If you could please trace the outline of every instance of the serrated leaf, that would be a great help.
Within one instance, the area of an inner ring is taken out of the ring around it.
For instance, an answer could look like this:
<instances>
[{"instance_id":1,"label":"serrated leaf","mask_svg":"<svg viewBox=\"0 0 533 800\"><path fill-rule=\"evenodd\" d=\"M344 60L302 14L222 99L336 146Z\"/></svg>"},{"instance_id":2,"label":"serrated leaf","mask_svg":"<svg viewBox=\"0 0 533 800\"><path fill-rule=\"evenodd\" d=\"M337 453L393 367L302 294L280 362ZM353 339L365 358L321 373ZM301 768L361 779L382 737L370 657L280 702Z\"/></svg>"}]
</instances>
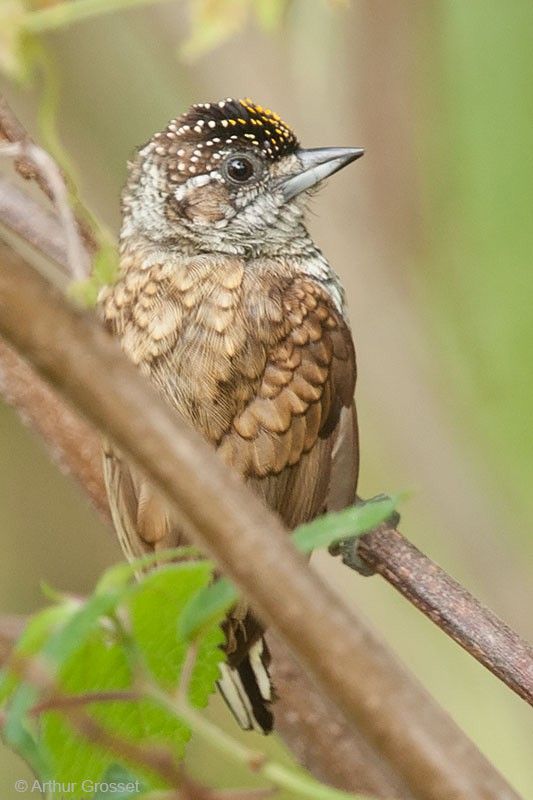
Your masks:
<instances>
[{"instance_id":1,"label":"serrated leaf","mask_svg":"<svg viewBox=\"0 0 533 800\"><path fill-rule=\"evenodd\" d=\"M184 748L190 736L190 728L158 700L147 695L133 700L128 695L141 668L154 682L154 697L162 690L175 690L179 684L189 645L179 634L182 613L192 598L212 581L212 564L206 560L180 561L142 575L137 584L130 580L137 569L157 560L195 555L197 551L182 548L142 559L130 565L116 565L104 575L92 596L83 603L65 596L60 604L45 610L30 622L17 647L20 655L42 655L44 668L49 669L55 686L64 696L79 695L84 710L109 734L125 741L144 742L170 749L177 763L183 756ZM27 759L41 777L61 775L61 782L80 786L83 780L98 781L117 760L117 756L95 741L86 741L73 727L60 707L42 711L38 718L28 713L41 698L39 690L8 674L4 680L4 696L10 700L6 713L6 740ZM223 657L220 647L224 638L219 624L204 625L198 640L198 651L189 686L190 703L198 707L204 706L219 676L219 664ZM133 768L153 786L162 786L161 781L146 764L132 764ZM105 698L111 692L126 692L123 699Z\"/></svg>"},{"instance_id":2,"label":"serrated leaf","mask_svg":"<svg viewBox=\"0 0 533 800\"><path fill-rule=\"evenodd\" d=\"M295 544L303 553L309 553L318 548L328 547L337 542L358 536L374 528L390 516L395 509L402 495L396 494L389 497L380 497L357 504L341 511L327 514L311 522L300 526L292 535Z\"/></svg>"},{"instance_id":3,"label":"serrated leaf","mask_svg":"<svg viewBox=\"0 0 533 800\"><path fill-rule=\"evenodd\" d=\"M200 552L196 547L186 547L170 548L145 555L128 562L122 561L107 569L96 585L95 594L106 594L110 592L120 592L126 590L131 584L137 573L141 572L147 567L173 560L180 561L190 558L201 558Z\"/></svg>"},{"instance_id":4,"label":"serrated leaf","mask_svg":"<svg viewBox=\"0 0 533 800\"><path fill-rule=\"evenodd\" d=\"M228 610L234 605L238 598L237 590L231 582L221 577L214 583L198 591L185 607L181 616L179 632L180 637L186 640L194 640L208 627L214 624L220 624Z\"/></svg>"},{"instance_id":5,"label":"serrated leaf","mask_svg":"<svg viewBox=\"0 0 533 800\"><path fill-rule=\"evenodd\" d=\"M116 594L95 594L68 623L67 627L78 621L82 633L77 650L68 630L62 642L70 651L69 659L63 659L58 681L64 693L70 695L131 689L135 668L125 642L113 639L113 630L102 625L97 611L107 614L113 608L120 617L130 624L136 651L154 679L154 685L166 689L178 686L188 645L179 639L177 633L179 615L191 596L210 580L212 569L208 561L174 563L141 577L140 582L121 594L118 606ZM111 734L126 741L141 742L149 740L153 745L170 746L176 760L180 760L190 735L190 728L157 702L148 698L90 703L85 709ZM42 715L42 743L51 755L54 774L62 774L62 781L79 785L83 779L98 780L116 759L99 745L80 738L59 711L49 711ZM206 633L199 648L197 662L191 678L190 701L198 706L204 706L218 676L218 664L222 657L219 646L223 638L221 630L215 627ZM139 773L160 785L147 766L135 765ZM115 571L115 577L123 580L125 574ZM58 644L57 638L52 648L55 654ZM106 585L118 585L111 580Z\"/></svg>"},{"instance_id":6,"label":"serrated leaf","mask_svg":"<svg viewBox=\"0 0 533 800\"><path fill-rule=\"evenodd\" d=\"M106 731L120 740L164 746L170 749L177 761L183 757L184 746L190 735L190 729L154 701L142 699L134 700L95 702L85 705L85 709ZM66 696L131 689L133 676L129 658L123 646L111 640L108 631L100 627L93 630L91 636L61 668L58 678L59 685ZM118 757L96 741L87 741L73 728L62 713L54 710L40 715L42 733L41 744L49 754L54 775L61 775L62 782L69 782L80 786L83 780L99 781ZM152 775L146 764L134 764L134 768L144 777L158 785L157 776Z\"/></svg>"},{"instance_id":7,"label":"serrated leaf","mask_svg":"<svg viewBox=\"0 0 533 800\"><path fill-rule=\"evenodd\" d=\"M180 614L193 595L211 580L212 568L208 561L172 563L141 577L139 584L129 588L116 607L116 613L130 630L136 649L129 651L126 643L113 637L113 631L100 624L90 625L90 621L99 605L95 600L103 600L102 611L109 613L109 595L94 595L87 604L88 610L83 615L76 614L68 624L77 618L81 621L84 635L78 648L71 651L68 659L62 661L58 682L65 694L70 695L107 692L131 689L136 665L131 661L132 652L138 655L154 680L154 687L173 690L178 686L189 645L178 636ZM184 747L190 736L190 729L157 701L148 697L135 700L119 700L94 702L84 707L108 732L120 739L133 742L149 742L154 746L170 747L177 762L183 757ZM96 742L87 742L76 733L62 714L54 710L42 714L42 745L50 755L54 774L60 774L63 781L79 785L84 779L99 780L117 759ZM191 703L199 707L205 705L219 675L218 665L223 656L219 646L223 640L223 633L216 624L203 632L191 678L189 695ZM146 778L156 787L162 783L145 764L134 765L136 773ZM72 649L73 642L69 634L64 641Z\"/></svg>"},{"instance_id":8,"label":"serrated leaf","mask_svg":"<svg viewBox=\"0 0 533 800\"><path fill-rule=\"evenodd\" d=\"M148 666L158 683L166 689L173 690L178 686L183 666L190 644L180 635L181 615L193 596L212 580L212 565L207 561L196 562L185 562L164 567L145 577L132 594L130 605L132 631L136 644L141 650ZM197 656L190 683L189 700L198 707L205 706L219 676L218 665L223 658L220 646L225 639L219 625L214 623L203 629L198 645Z\"/></svg>"},{"instance_id":9,"label":"serrated leaf","mask_svg":"<svg viewBox=\"0 0 533 800\"><path fill-rule=\"evenodd\" d=\"M113 611L118 601L118 594L97 594L92 596L80 607L73 611L62 627L49 638L43 650L44 655L51 661L59 665L66 661L73 653L83 645L92 632L99 620Z\"/></svg>"}]
</instances>

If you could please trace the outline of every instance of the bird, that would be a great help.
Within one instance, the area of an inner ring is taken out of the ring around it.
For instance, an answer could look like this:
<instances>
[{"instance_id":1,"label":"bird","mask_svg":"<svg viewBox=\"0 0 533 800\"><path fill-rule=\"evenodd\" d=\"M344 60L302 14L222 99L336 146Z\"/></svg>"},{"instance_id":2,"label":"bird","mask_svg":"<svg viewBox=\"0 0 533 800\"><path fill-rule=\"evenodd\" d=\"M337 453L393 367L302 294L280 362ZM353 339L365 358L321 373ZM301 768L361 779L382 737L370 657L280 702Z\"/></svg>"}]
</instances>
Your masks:
<instances>
[{"instance_id":1,"label":"bird","mask_svg":"<svg viewBox=\"0 0 533 800\"><path fill-rule=\"evenodd\" d=\"M289 529L355 503L359 461L358 432L354 399L356 368L354 347L341 281L306 230L306 210L311 196L323 180L363 155L361 147L302 148L292 129L273 111L246 99L229 99L194 104L141 147L132 160L123 194L119 278L100 293L99 306L105 324L127 355L181 417L208 441L221 459L272 509ZM104 473L112 517L123 552L130 559L187 542L187 534L164 499L111 443L104 448ZM229 613L224 625L226 661L222 666L218 688L242 728L267 733L273 729L273 690L268 672L270 659L261 624L242 600Z\"/></svg>"}]
</instances>

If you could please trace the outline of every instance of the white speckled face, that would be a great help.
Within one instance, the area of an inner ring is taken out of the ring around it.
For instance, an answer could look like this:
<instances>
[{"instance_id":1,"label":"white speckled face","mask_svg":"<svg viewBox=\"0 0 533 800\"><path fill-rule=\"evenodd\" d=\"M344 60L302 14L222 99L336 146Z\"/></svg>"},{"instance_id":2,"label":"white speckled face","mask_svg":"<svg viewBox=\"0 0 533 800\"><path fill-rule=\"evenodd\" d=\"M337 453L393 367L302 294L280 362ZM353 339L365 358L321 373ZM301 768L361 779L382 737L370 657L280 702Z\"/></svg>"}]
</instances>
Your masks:
<instances>
[{"instance_id":1,"label":"white speckled face","mask_svg":"<svg viewBox=\"0 0 533 800\"><path fill-rule=\"evenodd\" d=\"M131 175L123 200L124 221L123 238L130 236L135 230L155 242L192 246L197 250L236 253L244 253L253 247L255 251L274 252L286 245L291 231L296 235L301 226L305 197L298 197L286 204L279 187L283 179L297 173L301 168L296 137L278 117L246 101L247 105L236 105L236 101L223 101L216 106L216 119L199 118L199 114L214 115L212 103L196 106L179 120L173 121L141 150L131 169Z\"/></svg>"},{"instance_id":2,"label":"white speckled face","mask_svg":"<svg viewBox=\"0 0 533 800\"><path fill-rule=\"evenodd\" d=\"M344 298L339 281L309 236L304 223L304 214L311 186L357 156L355 149L301 150L294 134L274 113L250 102L229 100L196 105L180 118L170 122L165 130L155 135L140 151L130 167L130 176L122 198L123 220L121 235L122 256L134 257L140 250L145 264L159 262L161 258L188 257L201 253L220 253L243 256L292 258L300 263L301 269L325 286L341 310Z\"/></svg>"},{"instance_id":3,"label":"white speckled face","mask_svg":"<svg viewBox=\"0 0 533 800\"><path fill-rule=\"evenodd\" d=\"M130 166L130 176L123 198L123 225L121 235L121 251L123 255L135 253L141 246L144 259L214 253L245 256L291 258L299 261L302 269L327 288L338 306L342 308L342 291L337 278L307 232L304 222L304 214L310 190L321 180L363 153L361 149L324 148L320 150L301 150L294 134L276 114L248 101L229 100L196 105L179 119L173 120L144 147Z\"/></svg>"}]
</instances>

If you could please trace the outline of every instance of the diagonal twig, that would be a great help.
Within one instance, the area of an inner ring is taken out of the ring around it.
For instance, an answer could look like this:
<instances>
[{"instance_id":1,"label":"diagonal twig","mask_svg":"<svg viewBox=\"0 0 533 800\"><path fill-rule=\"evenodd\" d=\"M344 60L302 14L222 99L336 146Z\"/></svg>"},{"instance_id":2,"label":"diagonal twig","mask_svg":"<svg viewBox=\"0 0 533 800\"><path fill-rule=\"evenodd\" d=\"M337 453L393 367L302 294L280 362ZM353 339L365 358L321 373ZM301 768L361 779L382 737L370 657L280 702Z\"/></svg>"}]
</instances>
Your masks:
<instances>
[{"instance_id":1,"label":"diagonal twig","mask_svg":"<svg viewBox=\"0 0 533 800\"><path fill-rule=\"evenodd\" d=\"M64 273L68 275L68 266L66 253L64 232L55 212L35 200L30 194L19 187L12 181L0 175L0 223L30 245L39 253L59 265Z\"/></svg>"},{"instance_id":2,"label":"diagonal twig","mask_svg":"<svg viewBox=\"0 0 533 800\"><path fill-rule=\"evenodd\" d=\"M72 476L89 497L105 521L110 525L110 515L106 497L101 465L101 444L96 430L64 403L47 383L38 378L27 362L0 337L0 395L16 409L25 423L44 441L51 459L63 472Z\"/></svg>"},{"instance_id":3,"label":"diagonal twig","mask_svg":"<svg viewBox=\"0 0 533 800\"><path fill-rule=\"evenodd\" d=\"M357 555L369 566L381 575L434 623L529 704L533 706L533 648L508 626L436 564L422 553L396 530L382 527L361 537L357 547Z\"/></svg>"},{"instance_id":4,"label":"diagonal twig","mask_svg":"<svg viewBox=\"0 0 533 800\"><path fill-rule=\"evenodd\" d=\"M34 143L2 95L0 95L0 143L18 143L26 146ZM34 161L23 154L15 160L15 166L20 175L27 180L34 180L48 198L53 200L54 192L49 183L47 176ZM89 255L92 256L97 249L98 245L90 227L82 217L76 214L76 225Z\"/></svg>"},{"instance_id":5,"label":"diagonal twig","mask_svg":"<svg viewBox=\"0 0 533 800\"><path fill-rule=\"evenodd\" d=\"M69 201L67 189L60 171L54 159L44 150L31 142L27 141L7 144L0 144L0 157L28 160L35 165L40 175L44 176L50 191L61 221L65 239L65 245L68 266L73 278L77 280L82 280L87 277L90 264L86 251L83 247L78 233L76 220Z\"/></svg>"}]
</instances>

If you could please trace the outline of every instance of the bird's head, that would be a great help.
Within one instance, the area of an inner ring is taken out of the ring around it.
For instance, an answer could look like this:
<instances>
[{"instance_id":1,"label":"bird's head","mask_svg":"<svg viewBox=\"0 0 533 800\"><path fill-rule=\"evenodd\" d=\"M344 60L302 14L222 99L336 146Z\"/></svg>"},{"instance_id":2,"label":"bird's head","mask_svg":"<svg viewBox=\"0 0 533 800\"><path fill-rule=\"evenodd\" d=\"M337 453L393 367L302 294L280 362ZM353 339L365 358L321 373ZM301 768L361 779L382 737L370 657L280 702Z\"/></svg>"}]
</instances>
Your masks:
<instances>
[{"instance_id":1,"label":"bird's head","mask_svg":"<svg viewBox=\"0 0 533 800\"><path fill-rule=\"evenodd\" d=\"M228 100L193 105L184 115L172 121L143 147L130 167L130 176L123 198L124 219L122 241L139 235L159 245L184 250L235 253L260 252L274 253L283 251L301 228L305 201L310 190L324 179L363 154L361 148L338 148L302 149L294 133L276 114L248 100Z\"/></svg>"}]
</instances>

